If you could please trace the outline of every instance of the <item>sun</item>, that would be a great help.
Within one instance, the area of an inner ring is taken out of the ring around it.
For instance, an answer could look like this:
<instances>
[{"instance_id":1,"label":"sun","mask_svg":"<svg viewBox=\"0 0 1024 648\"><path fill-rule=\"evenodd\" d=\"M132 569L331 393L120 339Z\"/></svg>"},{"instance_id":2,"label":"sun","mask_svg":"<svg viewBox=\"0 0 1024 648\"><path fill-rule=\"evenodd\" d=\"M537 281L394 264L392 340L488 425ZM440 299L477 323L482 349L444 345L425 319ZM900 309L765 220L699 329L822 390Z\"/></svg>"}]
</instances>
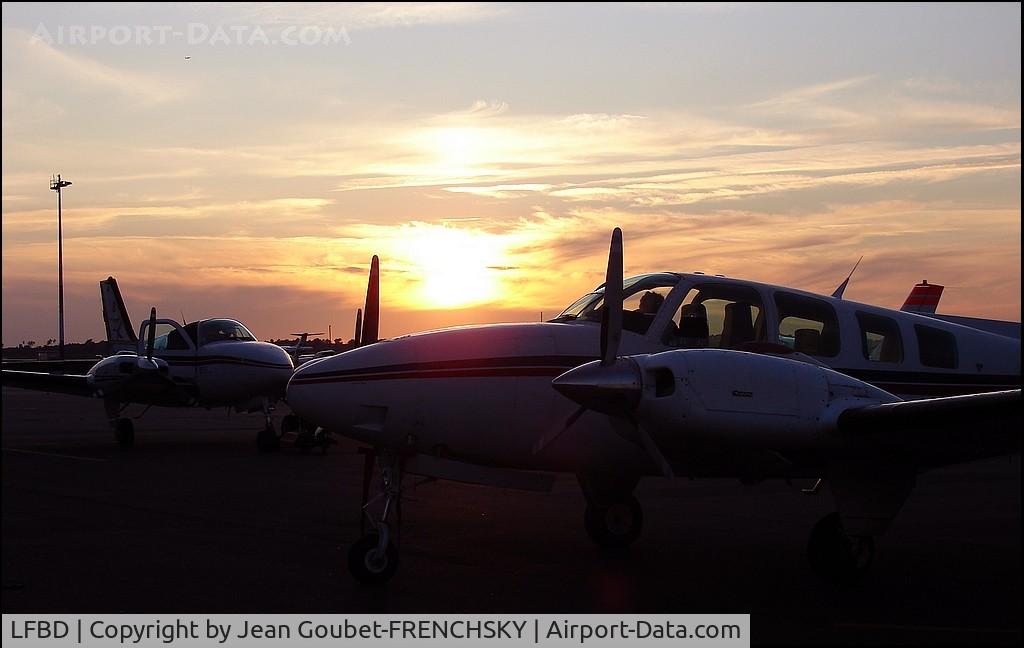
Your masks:
<instances>
[{"instance_id":1,"label":"sun","mask_svg":"<svg viewBox=\"0 0 1024 648\"><path fill-rule=\"evenodd\" d=\"M414 234L407 256L420 274L419 307L456 309L497 300L501 295L497 267L503 265L505 253L499 237L492 234L471 230L440 226L421 226Z\"/></svg>"}]
</instances>

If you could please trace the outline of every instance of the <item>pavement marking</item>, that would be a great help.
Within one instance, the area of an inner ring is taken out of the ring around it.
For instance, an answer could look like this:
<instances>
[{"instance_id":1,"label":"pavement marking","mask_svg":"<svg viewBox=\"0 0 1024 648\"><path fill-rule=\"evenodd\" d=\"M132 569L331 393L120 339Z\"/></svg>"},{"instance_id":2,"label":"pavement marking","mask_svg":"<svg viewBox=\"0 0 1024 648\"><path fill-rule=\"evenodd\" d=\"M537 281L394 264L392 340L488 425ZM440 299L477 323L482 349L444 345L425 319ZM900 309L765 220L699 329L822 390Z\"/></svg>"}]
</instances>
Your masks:
<instances>
[{"instance_id":1,"label":"pavement marking","mask_svg":"<svg viewBox=\"0 0 1024 648\"><path fill-rule=\"evenodd\" d=\"M10 452L28 454L66 458L84 461L99 462L105 462L106 459L91 457L87 457L48 452L37 451L22 449L4 447L1 449L5 452Z\"/></svg>"}]
</instances>

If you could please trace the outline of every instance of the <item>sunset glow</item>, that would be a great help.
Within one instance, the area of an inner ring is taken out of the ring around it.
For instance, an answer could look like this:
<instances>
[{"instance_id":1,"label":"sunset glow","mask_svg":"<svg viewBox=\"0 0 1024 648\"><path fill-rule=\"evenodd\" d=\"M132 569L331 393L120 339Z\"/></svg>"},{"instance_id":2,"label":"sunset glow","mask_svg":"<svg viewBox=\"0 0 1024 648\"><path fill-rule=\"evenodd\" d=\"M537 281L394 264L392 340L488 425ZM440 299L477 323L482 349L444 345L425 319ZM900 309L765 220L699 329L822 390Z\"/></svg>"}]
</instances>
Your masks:
<instances>
[{"instance_id":1,"label":"sunset glow","mask_svg":"<svg viewBox=\"0 0 1024 648\"><path fill-rule=\"evenodd\" d=\"M1020 320L1020 5L853 6L669 5L532 6L472 4L448 5L172 5L161 21L260 26L273 36L289 25L345 26L348 40L315 45L63 44L54 35L61 24L136 24L139 9L120 5L10 5L3 7L3 343L53 338L56 328L55 198L46 183L58 171L75 183L64 194L65 275L69 339L102 338L97 281L116 275L135 321L154 304L163 312L237 317L262 338L333 325L346 331L363 298L369 257L379 254L382 268L382 335L390 336L436 326L529 319L559 310L602 280L608 232L617 225L625 232L627 273L701 270L830 293L864 255L846 297L895 307L921 278L947 285L939 312Z\"/></svg>"}]
</instances>

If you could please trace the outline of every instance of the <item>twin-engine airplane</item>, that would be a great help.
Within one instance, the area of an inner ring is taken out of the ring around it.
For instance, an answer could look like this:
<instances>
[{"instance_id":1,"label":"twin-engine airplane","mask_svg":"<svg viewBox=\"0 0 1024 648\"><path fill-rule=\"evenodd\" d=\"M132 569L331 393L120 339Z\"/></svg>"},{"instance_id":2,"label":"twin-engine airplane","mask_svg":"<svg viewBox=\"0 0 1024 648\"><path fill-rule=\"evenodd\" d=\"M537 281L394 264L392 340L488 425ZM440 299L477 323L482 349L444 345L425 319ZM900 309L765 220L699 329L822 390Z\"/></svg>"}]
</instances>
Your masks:
<instances>
[{"instance_id":1,"label":"twin-engine airplane","mask_svg":"<svg viewBox=\"0 0 1024 648\"><path fill-rule=\"evenodd\" d=\"M7 386L102 398L119 446L130 449L134 442L133 419L122 416L126 406L133 404L165 406L233 407L241 411L264 411L266 425L257 438L261 450L275 447L279 437L274 431L271 415L273 403L284 396L286 384L294 369L291 356L279 346L257 340L244 325L234 319L214 318L184 324L168 319L157 319L154 307L149 319L141 323L138 336L131 330L129 317L115 280L111 277L100 282L103 311L108 339L117 353L98 361L83 375L3 370L3 384Z\"/></svg>"},{"instance_id":2,"label":"twin-engine airplane","mask_svg":"<svg viewBox=\"0 0 1024 648\"><path fill-rule=\"evenodd\" d=\"M586 499L585 528L594 541L608 549L626 548L641 533L642 509L632 493L641 476L734 477L749 483L771 478L810 478L830 485L838 510L816 524L809 540L809 560L818 576L841 583L859 579L871 562L875 543L911 491L918 471L1020 450L1020 341L920 315L830 298L788 288L701 274L662 273L623 278L621 231L613 232L606 282L549 322L462 327L404 336L302 365L288 383L287 402L303 419L373 446L380 468L382 495L362 505L372 529L349 552L349 569L360 582L383 582L395 574L399 556L392 539L393 518L406 473L498 486L539 489L549 488L552 476L536 471L576 473ZM373 456L368 453L366 477L371 477ZM371 516L371 502L383 509Z\"/></svg>"}]
</instances>

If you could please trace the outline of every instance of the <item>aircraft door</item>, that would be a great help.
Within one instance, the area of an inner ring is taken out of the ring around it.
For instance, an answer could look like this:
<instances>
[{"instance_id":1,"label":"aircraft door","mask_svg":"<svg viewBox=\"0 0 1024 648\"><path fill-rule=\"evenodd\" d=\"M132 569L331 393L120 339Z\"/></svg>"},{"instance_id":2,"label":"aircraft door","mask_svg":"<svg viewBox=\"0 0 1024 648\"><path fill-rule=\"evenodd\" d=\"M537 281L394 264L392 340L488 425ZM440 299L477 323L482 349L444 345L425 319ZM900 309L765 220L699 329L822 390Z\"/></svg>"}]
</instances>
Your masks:
<instances>
[{"instance_id":1,"label":"aircraft door","mask_svg":"<svg viewBox=\"0 0 1024 648\"><path fill-rule=\"evenodd\" d=\"M173 320L160 319L155 322L154 351L154 356L161 358L167 362L172 380L176 382L194 386L196 379L196 370L197 348L194 341L184 327ZM138 350L139 355L145 355L147 351L149 320L142 322L139 335Z\"/></svg>"}]
</instances>

